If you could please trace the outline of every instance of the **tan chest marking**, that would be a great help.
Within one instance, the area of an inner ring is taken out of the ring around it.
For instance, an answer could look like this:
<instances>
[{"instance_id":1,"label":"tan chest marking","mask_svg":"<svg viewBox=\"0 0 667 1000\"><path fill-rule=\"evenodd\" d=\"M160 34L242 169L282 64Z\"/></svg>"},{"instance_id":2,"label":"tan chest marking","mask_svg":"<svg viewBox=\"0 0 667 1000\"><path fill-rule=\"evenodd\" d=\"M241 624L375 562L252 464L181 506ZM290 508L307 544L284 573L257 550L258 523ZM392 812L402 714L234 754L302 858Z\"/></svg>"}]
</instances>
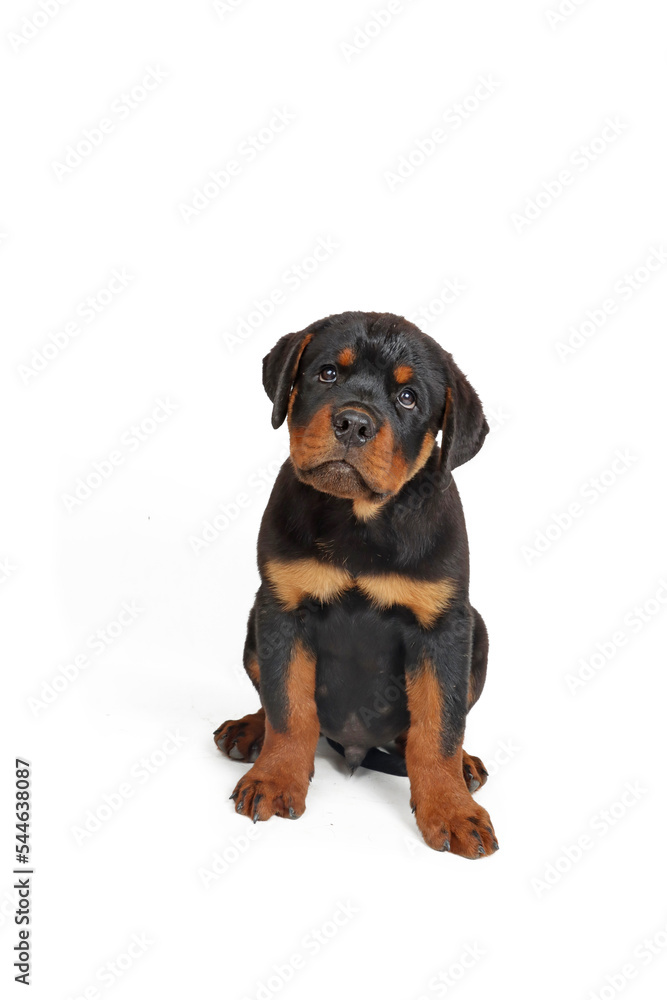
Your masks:
<instances>
[{"instance_id":1,"label":"tan chest marking","mask_svg":"<svg viewBox=\"0 0 667 1000\"><path fill-rule=\"evenodd\" d=\"M456 592L456 583L448 577L437 581L425 581L394 573L371 575L362 575L356 578L342 568L323 563L313 558L304 558L289 562L269 559L264 567L264 571L278 599L287 610L294 610L307 596L325 603L334 600L347 590L356 587L378 608L385 609L397 605L406 607L413 612L422 626L430 627L442 611L446 610Z\"/></svg>"},{"instance_id":2,"label":"tan chest marking","mask_svg":"<svg viewBox=\"0 0 667 1000\"><path fill-rule=\"evenodd\" d=\"M352 504L354 514L359 520L366 521L371 520L379 514L384 504L389 498L378 501L371 501L361 498L353 500Z\"/></svg>"},{"instance_id":3,"label":"tan chest marking","mask_svg":"<svg viewBox=\"0 0 667 1000\"><path fill-rule=\"evenodd\" d=\"M333 600L354 585L353 577L344 569L323 563L313 558L305 558L291 561L268 560L264 567L264 571L270 582L277 597L287 610L294 610L305 597L313 597L324 603Z\"/></svg>"},{"instance_id":4,"label":"tan chest marking","mask_svg":"<svg viewBox=\"0 0 667 1000\"><path fill-rule=\"evenodd\" d=\"M424 581L401 575L391 573L371 576L367 575L357 578L356 585L372 602L378 608L388 608L394 605L401 605L412 611L422 626L429 627L433 624L441 612L447 608L456 591L456 583L447 577L437 581Z\"/></svg>"}]
</instances>

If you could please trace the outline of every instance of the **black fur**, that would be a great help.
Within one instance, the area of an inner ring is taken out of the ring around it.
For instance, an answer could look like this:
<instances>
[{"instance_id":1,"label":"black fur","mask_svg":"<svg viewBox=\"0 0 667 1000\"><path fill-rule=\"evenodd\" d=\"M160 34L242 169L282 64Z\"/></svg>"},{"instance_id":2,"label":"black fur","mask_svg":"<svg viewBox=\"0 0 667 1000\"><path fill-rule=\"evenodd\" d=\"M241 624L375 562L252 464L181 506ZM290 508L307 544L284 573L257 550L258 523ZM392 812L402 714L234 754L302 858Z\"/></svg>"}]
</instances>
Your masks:
<instances>
[{"instance_id":1,"label":"black fur","mask_svg":"<svg viewBox=\"0 0 667 1000\"><path fill-rule=\"evenodd\" d=\"M258 559L262 581L250 619L244 660L259 659L261 702L276 729L286 726L285 676L290 652L297 638L317 656L316 702L322 733L343 748L350 765L378 766L373 748L390 745L410 724L404 680L427 657L434 665L443 690L442 750L448 754L463 735L470 683L479 697L486 670L487 637L483 621L468 601L468 546L463 511L451 471L473 457L481 447L488 428L477 394L446 351L404 319L387 314L345 312L283 337L264 360L264 386L273 403L273 427L283 423L294 391L291 426L303 426L331 400L337 409L353 402L371 413L379 425L389 428L407 463L415 462L427 434L435 435L444 424L442 453L436 444L422 468L393 495L374 481L366 496L383 503L375 517L366 521L355 516L353 498L326 493L300 478L290 458L280 471L263 518L258 541ZM376 608L359 590L350 589L329 603L307 598L294 610L284 610L264 572L268 560L287 561L312 557L357 574L395 573L430 582L449 577L456 582L456 597L431 628L423 628L408 607ZM392 373L396 365L410 366L414 373L408 385L417 393L417 407L410 411L398 405ZM320 381L319 372L350 345L357 360L330 385Z\"/></svg>"}]
</instances>

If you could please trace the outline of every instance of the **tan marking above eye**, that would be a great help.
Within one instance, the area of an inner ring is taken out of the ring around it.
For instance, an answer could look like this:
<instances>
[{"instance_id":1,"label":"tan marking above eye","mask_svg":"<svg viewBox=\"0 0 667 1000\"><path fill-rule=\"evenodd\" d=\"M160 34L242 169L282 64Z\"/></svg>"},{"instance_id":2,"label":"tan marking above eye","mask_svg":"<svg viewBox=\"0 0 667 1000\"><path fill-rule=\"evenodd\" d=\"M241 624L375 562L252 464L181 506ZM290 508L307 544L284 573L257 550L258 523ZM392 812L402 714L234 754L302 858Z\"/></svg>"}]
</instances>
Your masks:
<instances>
[{"instance_id":1,"label":"tan marking above eye","mask_svg":"<svg viewBox=\"0 0 667 1000\"><path fill-rule=\"evenodd\" d=\"M263 568L268 581L281 604L288 610L293 610L308 596L325 603L336 599L347 590L357 587L378 609L386 609L395 605L403 606L411 610L421 625L428 629L449 605L457 589L455 581L449 578L433 581L425 581L394 573L354 576L343 568L323 563L314 558L305 558L292 561L268 560Z\"/></svg>"},{"instance_id":2,"label":"tan marking above eye","mask_svg":"<svg viewBox=\"0 0 667 1000\"><path fill-rule=\"evenodd\" d=\"M348 346L341 350L338 356L338 364L345 367L351 366L354 362L356 358L356 353L353 348Z\"/></svg>"},{"instance_id":3,"label":"tan marking above eye","mask_svg":"<svg viewBox=\"0 0 667 1000\"><path fill-rule=\"evenodd\" d=\"M405 384L409 382L413 379L414 373L412 367L408 365L399 365L394 370L394 375L395 381L399 384Z\"/></svg>"}]
</instances>

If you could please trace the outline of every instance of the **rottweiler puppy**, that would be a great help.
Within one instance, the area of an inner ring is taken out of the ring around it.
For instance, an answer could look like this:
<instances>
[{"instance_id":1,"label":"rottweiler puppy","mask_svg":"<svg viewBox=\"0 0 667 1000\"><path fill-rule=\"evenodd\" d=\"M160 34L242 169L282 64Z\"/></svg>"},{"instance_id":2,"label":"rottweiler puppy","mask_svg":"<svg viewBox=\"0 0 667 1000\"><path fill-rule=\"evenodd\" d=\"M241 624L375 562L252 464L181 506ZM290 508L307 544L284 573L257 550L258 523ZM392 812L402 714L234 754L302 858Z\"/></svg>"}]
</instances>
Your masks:
<instances>
[{"instance_id":1,"label":"rottweiler puppy","mask_svg":"<svg viewBox=\"0 0 667 1000\"><path fill-rule=\"evenodd\" d=\"M488 640L484 621L468 600L469 556L463 510L451 472L477 454L489 430L479 398L448 352L406 319L387 313L349 312L329 317L281 338L263 361L263 385L273 404L272 423L276 429L288 418L291 455L280 470L260 527L257 553L261 582L249 619L243 663L263 705L258 712L224 724L214 733L217 746L230 757L253 763L231 794L237 811L256 821L276 816L296 818L303 814L319 736L323 733L353 769L360 765L409 776L413 813L428 846L472 858L493 854L499 846L488 814L471 795L488 777L481 761L462 750L466 716L481 694L487 669Z\"/></svg>"}]
</instances>

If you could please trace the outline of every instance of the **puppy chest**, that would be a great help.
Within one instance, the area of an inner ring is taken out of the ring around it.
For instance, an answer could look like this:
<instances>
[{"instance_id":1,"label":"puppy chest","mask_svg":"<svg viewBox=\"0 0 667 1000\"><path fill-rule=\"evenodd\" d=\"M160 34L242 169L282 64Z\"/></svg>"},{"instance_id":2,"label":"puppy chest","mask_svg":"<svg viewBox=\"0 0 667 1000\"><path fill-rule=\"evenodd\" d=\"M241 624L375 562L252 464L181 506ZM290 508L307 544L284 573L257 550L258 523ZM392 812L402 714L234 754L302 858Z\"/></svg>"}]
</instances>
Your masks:
<instances>
[{"instance_id":1,"label":"puppy chest","mask_svg":"<svg viewBox=\"0 0 667 1000\"><path fill-rule=\"evenodd\" d=\"M408 609L423 627L430 627L449 606L457 592L456 582L448 577L432 580L394 572L353 574L344 567L311 558L293 560L268 560L263 567L264 574L277 599L287 611L295 610L306 601L315 601L325 606L337 601L350 592L358 592L372 607L383 611L394 608Z\"/></svg>"}]
</instances>

